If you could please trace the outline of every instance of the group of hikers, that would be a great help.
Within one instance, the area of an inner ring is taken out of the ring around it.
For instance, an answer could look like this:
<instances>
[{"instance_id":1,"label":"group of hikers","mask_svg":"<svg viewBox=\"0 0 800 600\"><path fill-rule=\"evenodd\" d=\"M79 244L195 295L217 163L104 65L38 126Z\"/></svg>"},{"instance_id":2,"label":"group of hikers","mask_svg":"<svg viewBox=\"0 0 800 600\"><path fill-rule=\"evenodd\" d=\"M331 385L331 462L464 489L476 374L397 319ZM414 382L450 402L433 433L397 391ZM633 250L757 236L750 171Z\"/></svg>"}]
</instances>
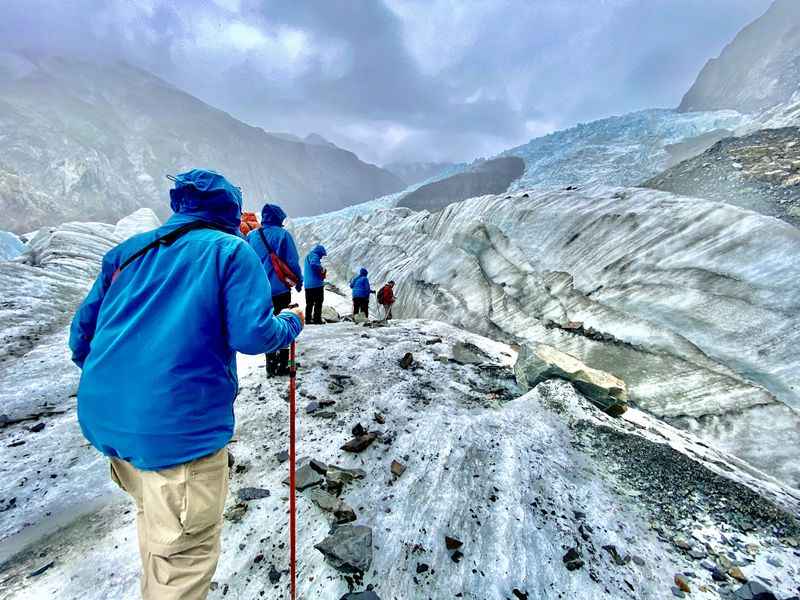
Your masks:
<instances>
[{"instance_id":1,"label":"group of hikers","mask_svg":"<svg viewBox=\"0 0 800 600\"><path fill-rule=\"evenodd\" d=\"M291 305L291 287L300 292L304 287L306 304L305 323L320 325L324 323L322 313L327 272L321 261L328 255L324 246L317 244L306 255L301 273L298 250L293 235L282 227L287 215L280 207L266 203L262 210L261 224L253 212L244 212L239 230L258 256L267 273L272 293L272 303L275 311L279 312ZM353 317L357 320L361 314L368 319L370 296L376 292L371 289L367 269L361 268L358 274L349 282L352 291ZM268 355L267 370L269 375L288 375L288 348L278 352ZM390 281L377 292L377 302L384 308L384 320L392 319L392 306L396 300L394 293L395 281Z\"/></svg>"},{"instance_id":2,"label":"group of hikers","mask_svg":"<svg viewBox=\"0 0 800 600\"><path fill-rule=\"evenodd\" d=\"M322 323L326 249L318 244L306 256L302 275L295 240L282 226L287 214L275 204L264 205L261 224L253 213L242 214L242 192L219 173L195 168L174 178L170 197L173 214L160 228L128 238L104 256L100 273L72 320L69 342L73 360L82 370L78 392L78 418L83 434L92 446L109 458L111 479L136 502L140 558L142 562L141 593L145 600L197 600L206 598L220 553L223 508L228 491L228 443L234 434L234 400L238 391L236 353L265 354L270 375L288 374L288 346L297 338L306 323ZM365 268L351 282L354 314L368 317L371 289ZM394 300L392 281L377 294L389 318ZM291 288L301 291L305 285L306 311L291 306Z\"/></svg>"}]
</instances>

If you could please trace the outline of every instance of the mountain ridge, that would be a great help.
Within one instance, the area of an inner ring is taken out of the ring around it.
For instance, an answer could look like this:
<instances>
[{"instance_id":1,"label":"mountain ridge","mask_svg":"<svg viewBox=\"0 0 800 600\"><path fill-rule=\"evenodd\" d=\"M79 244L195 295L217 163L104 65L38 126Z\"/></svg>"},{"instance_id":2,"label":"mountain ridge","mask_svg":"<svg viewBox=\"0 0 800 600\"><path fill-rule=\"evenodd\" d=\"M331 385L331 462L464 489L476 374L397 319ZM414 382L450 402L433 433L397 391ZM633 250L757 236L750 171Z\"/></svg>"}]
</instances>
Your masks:
<instances>
[{"instance_id":1,"label":"mountain ridge","mask_svg":"<svg viewBox=\"0 0 800 600\"><path fill-rule=\"evenodd\" d=\"M58 58L48 58L34 64L20 77L0 85L0 125L5 133L0 139L0 206L9 221L3 227L19 232L68 220L114 220L142 206L152 208L163 217L169 213L164 175L194 167L207 167L220 171L242 189L246 208L257 211L266 199L281 203L291 216L319 214L405 188L402 180L374 165L360 161L354 153L325 144L289 141L243 122L142 69L119 62L100 66Z\"/></svg>"}]
</instances>

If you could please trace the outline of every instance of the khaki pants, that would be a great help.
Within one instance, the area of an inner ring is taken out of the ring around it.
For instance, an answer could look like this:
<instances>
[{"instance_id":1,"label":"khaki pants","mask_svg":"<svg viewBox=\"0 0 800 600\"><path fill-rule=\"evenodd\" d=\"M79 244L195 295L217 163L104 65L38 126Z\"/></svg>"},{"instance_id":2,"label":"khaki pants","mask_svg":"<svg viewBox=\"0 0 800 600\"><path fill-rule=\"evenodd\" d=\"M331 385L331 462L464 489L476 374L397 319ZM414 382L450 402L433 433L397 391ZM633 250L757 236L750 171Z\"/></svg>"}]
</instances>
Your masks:
<instances>
[{"instance_id":1,"label":"khaki pants","mask_svg":"<svg viewBox=\"0 0 800 600\"><path fill-rule=\"evenodd\" d=\"M182 465L159 471L142 471L123 460L111 459L111 476L115 483L133 498L137 507L137 526L142 567L141 592L144 600L205 600L219 558L223 508L228 491L228 450L224 448L213 454Z\"/></svg>"}]
</instances>

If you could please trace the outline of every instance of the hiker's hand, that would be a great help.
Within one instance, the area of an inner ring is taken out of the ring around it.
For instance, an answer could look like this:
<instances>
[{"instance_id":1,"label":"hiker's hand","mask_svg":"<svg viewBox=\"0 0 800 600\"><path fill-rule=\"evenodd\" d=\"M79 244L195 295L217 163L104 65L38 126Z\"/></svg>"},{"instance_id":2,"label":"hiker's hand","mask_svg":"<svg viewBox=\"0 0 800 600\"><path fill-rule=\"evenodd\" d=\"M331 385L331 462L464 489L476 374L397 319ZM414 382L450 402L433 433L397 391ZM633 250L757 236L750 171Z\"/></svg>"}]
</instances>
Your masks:
<instances>
[{"instance_id":1,"label":"hiker's hand","mask_svg":"<svg viewBox=\"0 0 800 600\"><path fill-rule=\"evenodd\" d=\"M297 307L294 308L289 311L291 312L297 316L300 320L302 325L305 326L305 317L304 312L301 308Z\"/></svg>"}]
</instances>

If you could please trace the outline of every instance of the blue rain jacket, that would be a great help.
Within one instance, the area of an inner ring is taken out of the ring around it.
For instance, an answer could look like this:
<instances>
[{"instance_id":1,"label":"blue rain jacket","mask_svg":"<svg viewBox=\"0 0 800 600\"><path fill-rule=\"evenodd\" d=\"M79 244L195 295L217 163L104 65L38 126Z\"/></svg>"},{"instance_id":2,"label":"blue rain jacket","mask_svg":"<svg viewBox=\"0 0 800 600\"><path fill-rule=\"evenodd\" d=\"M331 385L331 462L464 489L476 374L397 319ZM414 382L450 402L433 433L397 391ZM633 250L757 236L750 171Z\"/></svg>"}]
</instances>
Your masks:
<instances>
[{"instance_id":1,"label":"blue rain jacket","mask_svg":"<svg viewBox=\"0 0 800 600\"><path fill-rule=\"evenodd\" d=\"M181 464L212 453L226 445L234 431L233 401L237 393L236 352L255 354L271 352L288 345L303 329L300 320L292 314L273 315L268 281L255 253L243 239L237 237L242 195L221 176L207 171L194 170L179 176L175 189L170 192L174 214L161 228L132 237L105 254L100 275L73 319L69 341L75 363L82 368L78 397L78 418L85 437L105 455L125 459L141 470L157 470ZM192 230L168 246L155 247L126 267L112 283L113 272L124 260L156 238L195 219L212 222L231 234L209 229Z\"/></svg>"},{"instance_id":2,"label":"blue rain jacket","mask_svg":"<svg viewBox=\"0 0 800 600\"><path fill-rule=\"evenodd\" d=\"M368 273L367 269L361 268L358 276L354 277L350 282L350 286L352 290L352 298L362 298L369 297L371 290L370 283L367 277Z\"/></svg>"},{"instance_id":3,"label":"blue rain jacket","mask_svg":"<svg viewBox=\"0 0 800 600\"><path fill-rule=\"evenodd\" d=\"M324 285L323 267L321 263L321 258L327 255L325 248L321 245L317 245L307 255L304 262L304 284L307 289L313 289L323 287Z\"/></svg>"},{"instance_id":4,"label":"blue rain jacket","mask_svg":"<svg viewBox=\"0 0 800 600\"><path fill-rule=\"evenodd\" d=\"M282 227L287 215L278 205L266 204L262 210L262 230L271 249L284 261L300 280L300 284L296 288L298 292L302 289L302 274L299 262L299 255L292 235ZM259 230L248 233L247 240L258 256L268 276L271 287L271 292L273 296L285 293L290 290L277 276L272 266L269 253L262 240Z\"/></svg>"}]
</instances>

